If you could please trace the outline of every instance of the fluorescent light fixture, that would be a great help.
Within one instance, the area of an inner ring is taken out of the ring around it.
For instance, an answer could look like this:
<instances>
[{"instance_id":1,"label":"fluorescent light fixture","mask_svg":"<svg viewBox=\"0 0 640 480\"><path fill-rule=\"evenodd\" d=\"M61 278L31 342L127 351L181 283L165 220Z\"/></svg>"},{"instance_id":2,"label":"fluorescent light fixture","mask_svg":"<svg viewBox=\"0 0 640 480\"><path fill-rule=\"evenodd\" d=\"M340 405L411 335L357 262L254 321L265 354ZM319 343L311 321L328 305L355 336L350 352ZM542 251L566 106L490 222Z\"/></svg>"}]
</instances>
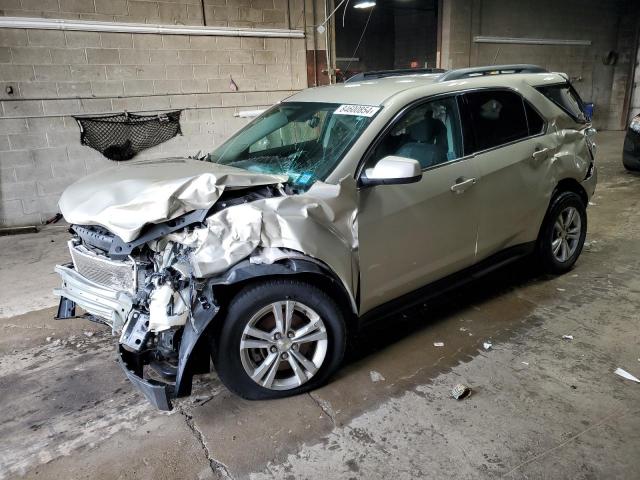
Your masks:
<instances>
[{"instance_id":1,"label":"fluorescent light fixture","mask_svg":"<svg viewBox=\"0 0 640 480\"><path fill-rule=\"evenodd\" d=\"M371 8L377 5L375 0L359 0L354 3L354 8L363 9Z\"/></svg>"}]
</instances>

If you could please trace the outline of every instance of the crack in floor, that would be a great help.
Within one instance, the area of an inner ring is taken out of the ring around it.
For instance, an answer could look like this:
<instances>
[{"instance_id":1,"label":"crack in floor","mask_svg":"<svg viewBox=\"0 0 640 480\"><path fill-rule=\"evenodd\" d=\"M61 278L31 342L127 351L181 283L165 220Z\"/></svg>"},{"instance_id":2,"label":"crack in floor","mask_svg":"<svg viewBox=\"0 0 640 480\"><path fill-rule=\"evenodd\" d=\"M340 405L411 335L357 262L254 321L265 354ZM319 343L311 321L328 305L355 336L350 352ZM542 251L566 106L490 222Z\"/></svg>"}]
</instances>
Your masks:
<instances>
[{"instance_id":1,"label":"crack in floor","mask_svg":"<svg viewBox=\"0 0 640 480\"><path fill-rule=\"evenodd\" d=\"M193 416L182 407L178 407L178 411L185 419L186 424L193 434L196 439L200 444L205 454L211 469L214 474L221 478L234 480L233 476L230 472L227 466L213 457L206 443L206 440L204 435L198 428L193 419Z\"/></svg>"},{"instance_id":2,"label":"crack in floor","mask_svg":"<svg viewBox=\"0 0 640 480\"><path fill-rule=\"evenodd\" d=\"M15 328L26 329L47 330L56 330L56 329L48 326L32 325L22 325L12 324L8 324L0 325L1 328Z\"/></svg>"},{"instance_id":3,"label":"crack in floor","mask_svg":"<svg viewBox=\"0 0 640 480\"><path fill-rule=\"evenodd\" d=\"M309 392L308 395L321 410L330 420L335 428L337 427L337 423L335 417L336 414L331 405L329 401L314 396L313 392Z\"/></svg>"},{"instance_id":4,"label":"crack in floor","mask_svg":"<svg viewBox=\"0 0 640 480\"><path fill-rule=\"evenodd\" d=\"M631 412L623 408L615 411L611 413L597 422L586 428L557 445L547 449L531 458L524 461L517 465L507 472L500 476L503 478L510 475L524 466L536 461L561 448L574 441L584 434L604 424L611 419L615 417L621 417Z\"/></svg>"}]
</instances>

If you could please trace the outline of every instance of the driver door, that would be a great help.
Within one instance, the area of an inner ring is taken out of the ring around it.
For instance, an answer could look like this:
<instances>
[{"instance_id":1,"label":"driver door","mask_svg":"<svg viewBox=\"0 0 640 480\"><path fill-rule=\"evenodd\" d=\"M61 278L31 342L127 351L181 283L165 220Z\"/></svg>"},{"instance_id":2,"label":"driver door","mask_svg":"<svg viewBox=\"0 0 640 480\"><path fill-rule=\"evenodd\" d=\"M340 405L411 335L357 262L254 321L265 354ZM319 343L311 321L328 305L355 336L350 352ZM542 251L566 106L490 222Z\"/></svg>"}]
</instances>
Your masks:
<instances>
[{"instance_id":1,"label":"driver door","mask_svg":"<svg viewBox=\"0 0 640 480\"><path fill-rule=\"evenodd\" d=\"M367 187L360 190L358 220L360 276L360 314L473 264L475 257L479 212L479 197L474 187L477 174L471 158L463 158L462 139L457 102L455 96L422 103L408 110L399 120L389 127L366 162L364 172L387 154L417 159L422 167L422 179L414 183Z\"/></svg>"}]
</instances>

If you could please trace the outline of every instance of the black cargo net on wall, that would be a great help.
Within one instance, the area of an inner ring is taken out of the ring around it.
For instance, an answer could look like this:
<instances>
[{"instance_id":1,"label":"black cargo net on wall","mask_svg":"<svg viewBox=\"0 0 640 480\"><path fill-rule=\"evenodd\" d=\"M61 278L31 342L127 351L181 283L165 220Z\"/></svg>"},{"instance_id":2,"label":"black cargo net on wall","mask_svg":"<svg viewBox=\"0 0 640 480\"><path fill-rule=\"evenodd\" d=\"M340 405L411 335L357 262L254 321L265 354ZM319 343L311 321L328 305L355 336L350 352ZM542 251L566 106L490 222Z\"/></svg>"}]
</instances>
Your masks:
<instances>
[{"instance_id":1,"label":"black cargo net on wall","mask_svg":"<svg viewBox=\"0 0 640 480\"><path fill-rule=\"evenodd\" d=\"M95 117L84 116L80 117L74 117L79 123L81 130L81 143L98 151L107 158L116 161L129 160L141 151L160 144L182 133L180 127L180 110L171 112L151 115L139 115L126 112L110 115Z\"/></svg>"}]
</instances>

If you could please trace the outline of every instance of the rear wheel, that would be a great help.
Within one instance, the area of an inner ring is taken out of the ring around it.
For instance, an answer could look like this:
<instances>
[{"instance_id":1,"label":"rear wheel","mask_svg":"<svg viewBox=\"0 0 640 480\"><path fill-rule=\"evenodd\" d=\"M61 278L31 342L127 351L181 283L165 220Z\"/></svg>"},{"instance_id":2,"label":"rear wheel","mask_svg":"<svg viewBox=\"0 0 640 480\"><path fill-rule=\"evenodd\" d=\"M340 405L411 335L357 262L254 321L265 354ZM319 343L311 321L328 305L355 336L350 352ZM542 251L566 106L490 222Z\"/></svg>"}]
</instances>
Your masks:
<instances>
[{"instance_id":1,"label":"rear wheel","mask_svg":"<svg viewBox=\"0 0 640 480\"><path fill-rule=\"evenodd\" d=\"M574 192L565 191L557 194L553 198L539 235L537 249L539 259L547 272L554 273L563 273L571 269L582 251L587 231L587 222L586 207L581 197Z\"/></svg>"},{"instance_id":2,"label":"rear wheel","mask_svg":"<svg viewBox=\"0 0 640 480\"><path fill-rule=\"evenodd\" d=\"M214 362L220 378L229 389L246 399L261 399L285 397L310 390L324 383L340 364L344 355L346 338L344 321L340 308L329 296L315 286L300 281L276 279L250 285L239 292L231 302L215 351Z\"/></svg>"}]
</instances>

